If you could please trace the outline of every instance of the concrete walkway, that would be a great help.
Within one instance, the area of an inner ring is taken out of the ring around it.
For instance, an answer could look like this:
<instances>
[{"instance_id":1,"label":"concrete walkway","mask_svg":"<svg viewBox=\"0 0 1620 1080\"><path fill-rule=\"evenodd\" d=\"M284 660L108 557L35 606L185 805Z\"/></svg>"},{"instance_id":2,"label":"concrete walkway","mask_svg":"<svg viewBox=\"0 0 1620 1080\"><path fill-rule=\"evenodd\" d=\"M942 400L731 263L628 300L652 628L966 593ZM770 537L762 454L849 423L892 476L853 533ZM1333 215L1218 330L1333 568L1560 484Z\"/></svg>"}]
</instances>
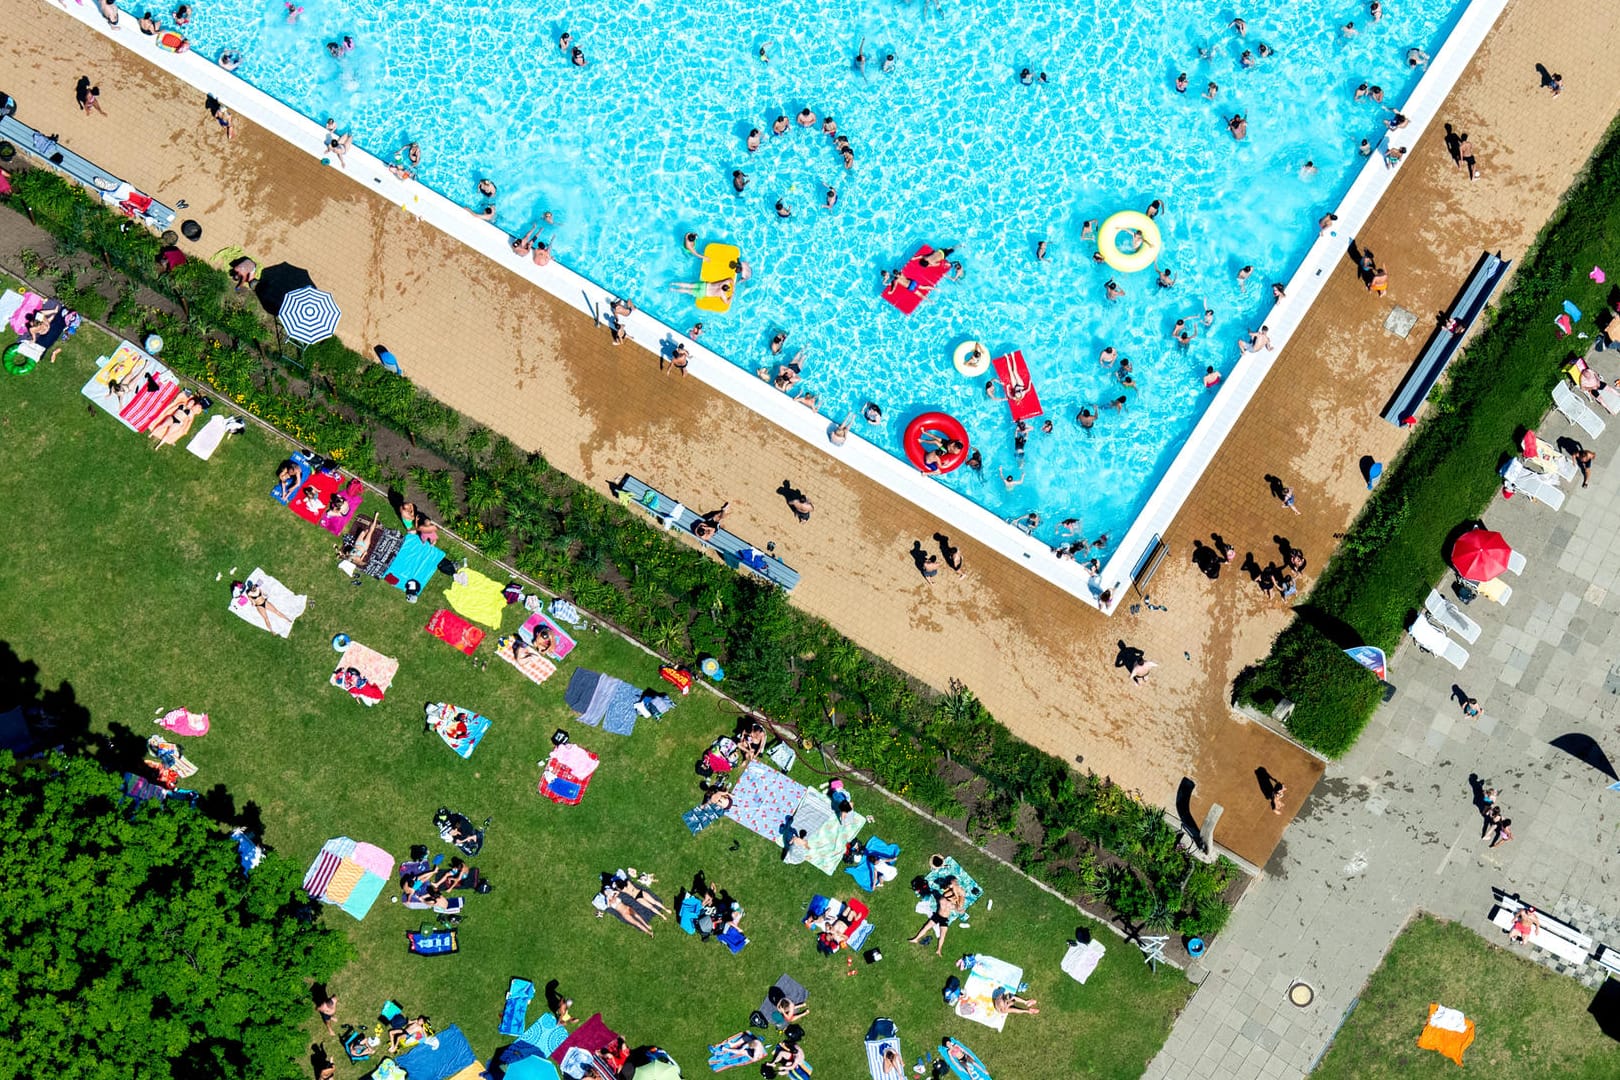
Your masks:
<instances>
[{"instance_id":1,"label":"concrete walkway","mask_svg":"<svg viewBox=\"0 0 1620 1080\"><path fill-rule=\"evenodd\" d=\"M1496 944L1507 940L1488 920L1494 886L1569 920L1594 937L1620 947L1620 903L1612 886L1620 866L1612 818L1620 809L1620 793L1606 790L1609 778L1548 744L1567 733L1588 734L1620 762L1614 719L1620 684L1620 470L1616 424L1594 441L1553 413L1538 431L1546 438L1572 437L1599 454L1590 489L1573 483L1560 513L1522 497L1494 503L1484 519L1529 560L1505 608L1480 599L1464 610L1484 629L1462 671L1406 642L1389 662L1397 694L1378 714L1353 752L1330 768L1210 954L1191 974L1202 985L1146 1075L1153 1078L1273 1078L1301 1076L1317 1059L1409 913L1419 907L1475 928ZM1483 839L1472 779L1496 788L1516 839L1492 850ZM1296 1009L1283 995L1296 978L1310 983L1318 993L1311 1007ZM1594 355L1593 364L1609 378L1620 373L1620 353ZM1453 686L1480 701L1479 717L1464 716ZM1574 974L1592 987L1606 974L1590 962ZM1508 945L1557 968L1548 953Z\"/></svg>"}]
</instances>

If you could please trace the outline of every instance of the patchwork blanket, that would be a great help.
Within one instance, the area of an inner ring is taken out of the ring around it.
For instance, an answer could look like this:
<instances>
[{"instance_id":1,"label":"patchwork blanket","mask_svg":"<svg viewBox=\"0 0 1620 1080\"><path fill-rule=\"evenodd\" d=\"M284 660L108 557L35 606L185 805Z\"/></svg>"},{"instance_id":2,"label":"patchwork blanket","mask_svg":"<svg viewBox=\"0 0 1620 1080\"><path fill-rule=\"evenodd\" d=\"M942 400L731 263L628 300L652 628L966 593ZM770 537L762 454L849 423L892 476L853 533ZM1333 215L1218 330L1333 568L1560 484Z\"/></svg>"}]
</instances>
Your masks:
<instances>
[{"instance_id":1,"label":"patchwork blanket","mask_svg":"<svg viewBox=\"0 0 1620 1080\"><path fill-rule=\"evenodd\" d=\"M347 691L358 701L368 706L376 704L382 700L399 666L397 659L387 657L357 642L351 642L344 651L330 680L331 684Z\"/></svg>"},{"instance_id":2,"label":"patchwork blanket","mask_svg":"<svg viewBox=\"0 0 1620 1080\"><path fill-rule=\"evenodd\" d=\"M307 871L303 881L303 888L311 897L340 907L357 919L363 919L380 894L393 872L393 859L386 851L367 843L358 843L347 837L336 837L325 844Z\"/></svg>"},{"instance_id":3,"label":"patchwork blanket","mask_svg":"<svg viewBox=\"0 0 1620 1080\"><path fill-rule=\"evenodd\" d=\"M545 657L535 652L529 652L521 659L514 657L509 639L502 638L496 649L497 656L512 666L537 685L542 683L557 671L555 665Z\"/></svg>"},{"instance_id":4,"label":"patchwork blanket","mask_svg":"<svg viewBox=\"0 0 1620 1080\"><path fill-rule=\"evenodd\" d=\"M406 536L400 550L384 574L384 579L404 591L409 580L416 580L425 588L431 577L445 557L445 553L436 547L426 543L417 535L413 533Z\"/></svg>"},{"instance_id":5,"label":"patchwork blanket","mask_svg":"<svg viewBox=\"0 0 1620 1080\"><path fill-rule=\"evenodd\" d=\"M837 872L849 843L857 836L866 823L864 816L850 811L840 823L827 795L819 790L806 789L788 825L795 831L804 830L809 849L805 860L830 875Z\"/></svg>"},{"instance_id":6,"label":"patchwork blanket","mask_svg":"<svg viewBox=\"0 0 1620 1080\"><path fill-rule=\"evenodd\" d=\"M472 625L450 611L442 609L434 613L425 629L429 634L467 654L472 655L485 638L485 631Z\"/></svg>"},{"instance_id":7,"label":"patchwork blanket","mask_svg":"<svg viewBox=\"0 0 1620 1080\"><path fill-rule=\"evenodd\" d=\"M287 617L283 619L267 609L262 611L245 596L235 596L228 600L228 607L231 612L258 629L267 629L264 616L268 616L269 630L278 636L288 638L294 623L304 612L307 605L307 596L295 594L283 584L258 567L243 581L246 586L258 585L268 603Z\"/></svg>"},{"instance_id":8,"label":"patchwork blanket","mask_svg":"<svg viewBox=\"0 0 1620 1080\"><path fill-rule=\"evenodd\" d=\"M732 805L724 815L780 847L784 842L784 830L808 791L802 784L757 760L749 763L732 791Z\"/></svg>"},{"instance_id":9,"label":"patchwork blanket","mask_svg":"<svg viewBox=\"0 0 1620 1080\"><path fill-rule=\"evenodd\" d=\"M453 609L470 620L498 630L506 604L502 584L475 570L462 569L457 571L453 582L446 592L446 600Z\"/></svg>"},{"instance_id":10,"label":"patchwork blanket","mask_svg":"<svg viewBox=\"0 0 1620 1080\"><path fill-rule=\"evenodd\" d=\"M439 703L427 706L426 719L428 726L438 733L445 743L463 759L468 759L491 724L488 718L446 703Z\"/></svg>"}]
</instances>

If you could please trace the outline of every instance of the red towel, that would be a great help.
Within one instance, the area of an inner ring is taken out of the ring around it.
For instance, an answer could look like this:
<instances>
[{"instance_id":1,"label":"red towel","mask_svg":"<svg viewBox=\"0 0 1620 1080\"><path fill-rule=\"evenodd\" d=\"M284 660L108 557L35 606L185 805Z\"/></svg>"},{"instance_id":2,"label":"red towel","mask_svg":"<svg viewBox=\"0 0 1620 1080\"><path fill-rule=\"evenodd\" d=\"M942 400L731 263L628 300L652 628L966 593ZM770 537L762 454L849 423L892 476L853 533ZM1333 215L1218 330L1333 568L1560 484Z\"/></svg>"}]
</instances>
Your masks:
<instances>
[{"instance_id":1,"label":"red towel","mask_svg":"<svg viewBox=\"0 0 1620 1080\"><path fill-rule=\"evenodd\" d=\"M331 495L339 491L343 485L342 478L324 473L315 473L303 484L288 502L289 508L298 516L311 523L320 524L325 512L325 506ZM308 510L302 499L302 494L305 487L313 487L319 493L322 509L315 511Z\"/></svg>"},{"instance_id":2,"label":"red towel","mask_svg":"<svg viewBox=\"0 0 1620 1080\"><path fill-rule=\"evenodd\" d=\"M458 649L468 655L472 655L485 638L485 632L449 610L439 610L434 614L425 628L428 633Z\"/></svg>"},{"instance_id":3,"label":"red towel","mask_svg":"<svg viewBox=\"0 0 1620 1080\"><path fill-rule=\"evenodd\" d=\"M163 416L179 393L179 386L171 380L159 376L156 390L148 390L144 382L133 398L119 413L120 418L137 431L144 433L159 419Z\"/></svg>"}]
</instances>

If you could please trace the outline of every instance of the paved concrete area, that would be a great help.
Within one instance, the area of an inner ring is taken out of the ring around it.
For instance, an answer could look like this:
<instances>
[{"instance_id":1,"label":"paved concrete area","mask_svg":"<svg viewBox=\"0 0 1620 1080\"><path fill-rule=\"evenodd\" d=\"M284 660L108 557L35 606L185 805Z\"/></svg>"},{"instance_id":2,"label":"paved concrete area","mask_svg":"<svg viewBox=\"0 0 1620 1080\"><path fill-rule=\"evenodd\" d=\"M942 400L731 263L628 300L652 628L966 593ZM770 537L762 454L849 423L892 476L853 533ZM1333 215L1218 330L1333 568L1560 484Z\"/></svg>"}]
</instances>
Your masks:
<instances>
[{"instance_id":1,"label":"paved concrete area","mask_svg":"<svg viewBox=\"0 0 1620 1080\"><path fill-rule=\"evenodd\" d=\"M1389 660L1396 696L1379 711L1355 750L1330 768L1212 951L1191 973L1201 986L1147 1075L1156 1078L1273 1078L1301 1076L1325 1049L1343 1016L1410 913L1419 907L1473 927L1489 939L1566 972L1569 968L1543 951L1513 945L1488 921L1495 887L1566 919L1597 939L1620 947L1619 852L1620 792L1605 790L1611 778L1550 744L1567 734L1588 735L1620 763L1615 713L1620 690L1620 465L1612 464L1620 443L1616 424L1595 441L1553 413L1538 430L1546 439L1573 438L1599 454L1590 489L1573 482L1560 513L1520 497L1495 502L1484 519L1529 560L1505 607L1480 599L1464 609L1483 629L1462 671L1406 642ZM1491 850L1475 800L1481 787L1497 788L1514 840ZM1318 996L1305 1010L1289 1005L1284 993L1296 978L1312 984ZM1594 988L1607 973L1589 962L1570 974ZM1606 375L1620 373L1620 354L1608 353L1591 361ZM1459 693L1478 699L1480 716L1465 716Z\"/></svg>"}]
</instances>

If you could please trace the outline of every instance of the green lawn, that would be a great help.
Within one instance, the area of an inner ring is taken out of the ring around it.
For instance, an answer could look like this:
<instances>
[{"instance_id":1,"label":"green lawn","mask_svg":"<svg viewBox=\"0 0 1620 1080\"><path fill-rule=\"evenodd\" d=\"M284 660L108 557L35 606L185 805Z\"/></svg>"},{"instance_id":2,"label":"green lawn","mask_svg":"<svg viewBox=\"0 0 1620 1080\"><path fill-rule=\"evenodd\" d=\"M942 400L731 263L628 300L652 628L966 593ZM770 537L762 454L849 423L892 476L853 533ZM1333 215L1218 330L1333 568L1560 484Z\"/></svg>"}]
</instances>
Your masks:
<instances>
[{"instance_id":1,"label":"green lawn","mask_svg":"<svg viewBox=\"0 0 1620 1080\"><path fill-rule=\"evenodd\" d=\"M442 577L411 607L399 591L369 579L357 589L335 567L332 539L268 498L275 465L289 449L251 427L202 463L178 447L156 452L77 393L113 342L88 327L71 340L59 363L0 382L0 428L8 452L0 492L14 523L0 542L0 638L37 667L48 691L66 682L99 731L151 732L154 710L184 704L212 715L213 732L186 745L200 791L223 785L237 809L258 815L268 845L302 868L327 838L344 834L402 855L413 843L439 844L430 819L441 804L493 822L479 868L495 885L488 896L469 896L459 955L428 959L407 954L403 934L424 915L381 901L361 924L334 908L325 917L350 933L359 958L335 980L342 1021L371 1021L385 997L465 1030L482 1056L507 1043L496 1031L508 978L559 979L580 1017L598 1011L632 1042L667 1046L691 1077L705 1074L706 1045L741 1029L769 983L788 971L812 990L806 1050L819 1075L838 1080L866 1075L860 1038L875 1015L894 1017L911 1058L949 1031L966 1041L998 1077L1135 1077L1162 1043L1191 986L1171 968L1152 976L1134 949L1093 924L1110 953L1085 988L1056 967L1080 918L1074 910L873 792L855 795L878 835L902 844L901 881L870 898L882 962L845 978L843 960L820 957L799 920L812 893L851 894L851 879L781 864L772 846L728 821L692 838L679 818L698 798L692 764L704 745L735 722L732 708L696 691L661 723L643 720L629 740L577 725L561 696L576 664L610 672L640 685L659 685L656 660L610 633L591 634L542 689L496 660L485 669L420 630L442 601ZM666 901L700 869L745 904L751 945L737 957L662 925L650 939L590 909L598 872L628 865L656 872ZM986 952L1023 966L1042 1015L1016 1018L1002 1035L951 1017L938 993L958 954ZM934 850L954 852L987 890L966 930L953 930L946 960L905 943L920 921L904 883ZM256 630L227 613L228 583L259 565L311 600L289 641ZM340 630L402 662L386 702L368 711L325 683L336 658L329 639ZM538 768L558 727L603 759L583 805L559 808L536 794ZM423 702L447 700L489 715L494 725L470 761L460 760L422 726ZM811 785L818 778L801 765L794 774Z\"/></svg>"},{"instance_id":2,"label":"green lawn","mask_svg":"<svg viewBox=\"0 0 1620 1080\"><path fill-rule=\"evenodd\" d=\"M1533 1080L1609 1080L1620 1075L1620 1045L1602 1033L1586 1009L1594 994L1574 980L1488 942L1468 928L1422 914L1402 932L1362 993L1357 1007L1341 1031L1312 1080L1348 1080L1456 1078L1457 1065L1437 1053L1415 1047L1432 1002L1460 1009L1476 1023L1476 1040L1463 1056L1466 1069L1475 1075Z\"/></svg>"}]
</instances>

